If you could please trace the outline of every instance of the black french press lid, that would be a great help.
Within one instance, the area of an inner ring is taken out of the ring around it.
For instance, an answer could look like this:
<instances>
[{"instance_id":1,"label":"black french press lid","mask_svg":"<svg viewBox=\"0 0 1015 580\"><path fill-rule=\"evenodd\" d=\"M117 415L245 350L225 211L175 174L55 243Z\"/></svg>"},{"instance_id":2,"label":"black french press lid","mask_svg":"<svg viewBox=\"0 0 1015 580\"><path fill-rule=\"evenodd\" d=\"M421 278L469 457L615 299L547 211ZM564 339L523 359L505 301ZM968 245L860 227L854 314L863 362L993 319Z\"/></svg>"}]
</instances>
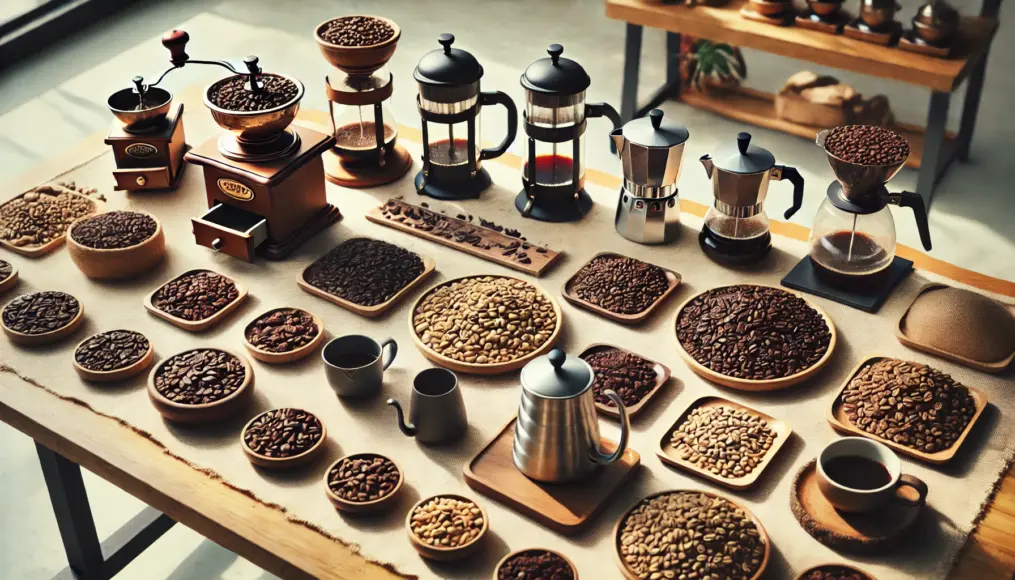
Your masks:
<instances>
[{"instance_id":1,"label":"black french press lid","mask_svg":"<svg viewBox=\"0 0 1015 580\"><path fill-rule=\"evenodd\" d=\"M483 75L484 70L472 54L464 50L451 47L455 39L454 35L445 32L438 37L438 41L443 48L430 51L422 57L414 71L414 79L422 84L442 86L467 85L477 82Z\"/></svg>"},{"instance_id":2,"label":"black french press lid","mask_svg":"<svg viewBox=\"0 0 1015 580\"><path fill-rule=\"evenodd\" d=\"M573 60L561 57L564 49L560 44L551 44L547 49L550 58L538 59L529 65L521 77L521 84L527 90L545 94L558 95L571 95L580 93L590 86L591 80L583 67Z\"/></svg>"},{"instance_id":3,"label":"black french press lid","mask_svg":"<svg viewBox=\"0 0 1015 580\"><path fill-rule=\"evenodd\" d=\"M750 144L751 136L748 132L740 132L737 136L737 145L735 150L728 146L720 149L713 162L716 167L728 172L746 174L764 172L775 166L775 157L771 152L763 148Z\"/></svg>"}]
</instances>

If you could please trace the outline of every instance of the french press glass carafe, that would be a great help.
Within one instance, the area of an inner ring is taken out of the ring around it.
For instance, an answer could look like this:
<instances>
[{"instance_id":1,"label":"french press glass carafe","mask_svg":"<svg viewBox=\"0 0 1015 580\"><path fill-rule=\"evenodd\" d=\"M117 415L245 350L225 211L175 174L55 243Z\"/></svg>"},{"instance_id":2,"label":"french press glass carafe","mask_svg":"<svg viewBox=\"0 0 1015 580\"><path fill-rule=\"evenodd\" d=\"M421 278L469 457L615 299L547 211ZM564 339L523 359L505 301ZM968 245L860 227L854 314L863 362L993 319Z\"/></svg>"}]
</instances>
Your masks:
<instances>
[{"instance_id":1,"label":"french press glass carafe","mask_svg":"<svg viewBox=\"0 0 1015 580\"><path fill-rule=\"evenodd\" d=\"M439 199L462 199L477 198L491 182L490 176L481 165L482 160L495 158L506 152L516 136L517 124L517 109L508 95L502 92L484 92L480 90L480 80L484 73L483 68L469 52L452 47L455 37L450 34L441 34L437 40L443 48L426 53L413 73L420 89L416 104L422 120L423 156L423 167L415 177L417 192ZM480 149L480 113L482 105L503 105L507 111L507 130L505 139L495 148Z\"/></svg>"}]
</instances>

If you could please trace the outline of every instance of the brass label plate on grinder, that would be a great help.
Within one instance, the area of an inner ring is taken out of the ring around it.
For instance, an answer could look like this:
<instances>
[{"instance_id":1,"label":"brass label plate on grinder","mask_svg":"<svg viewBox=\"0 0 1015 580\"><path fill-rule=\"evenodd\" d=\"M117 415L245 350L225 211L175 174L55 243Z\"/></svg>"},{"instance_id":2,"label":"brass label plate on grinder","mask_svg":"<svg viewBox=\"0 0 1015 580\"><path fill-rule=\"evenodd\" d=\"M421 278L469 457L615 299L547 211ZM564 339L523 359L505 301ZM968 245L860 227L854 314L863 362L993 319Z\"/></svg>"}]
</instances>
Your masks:
<instances>
[{"instance_id":1,"label":"brass label plate on grinder","mask_svg":"<svg viewBox=\"0 0 1015 580\"><path fill-rule=\"evenodd\" d=\"M223 193L232 198L241 201L249 201L253 199L254 195L254 191L249 187L235 180L220 177L217 181L217 186Z\"/></svg>"},{"instance_id":2,"label":"brass label plate on grinder","mask_svg":"<svg viewBox=\"0 0 1015 580\"><path fill-rule=\"evenodd\" d=\"M158 149L153 145L147 143L139 142L127 146L124 151L128 155L135 158L142 159L150 158L158 154Z\"/></svg>"}]
</instances>

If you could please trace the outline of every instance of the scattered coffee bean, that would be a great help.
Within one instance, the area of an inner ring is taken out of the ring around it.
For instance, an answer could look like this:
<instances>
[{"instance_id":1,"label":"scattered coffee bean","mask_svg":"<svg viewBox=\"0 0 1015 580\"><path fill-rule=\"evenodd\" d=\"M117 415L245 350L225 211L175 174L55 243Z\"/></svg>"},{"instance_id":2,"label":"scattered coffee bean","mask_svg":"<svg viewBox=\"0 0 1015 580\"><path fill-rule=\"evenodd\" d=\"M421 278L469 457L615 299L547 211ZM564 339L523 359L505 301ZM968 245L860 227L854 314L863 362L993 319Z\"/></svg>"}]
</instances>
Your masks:
<instances>
[{"instance_id":1,"label":"scattered coffee bean","mask_svg":"<svg viewBox=\"0 0 1015 580\"><path fill-rule=\"evenodd\" d=\"M581 357L591 366L594 372L593 390L596 402L612 407L616 405L602 393L606 390L612 388L621 398L626 408L636 405L656 386L657 376L653 363L634 354L615 348L602 348Z\"/></svg>"},{"instance_id":2,"label":"scattered coffee bean","mask_svg":"<svg viewBox=\"0 0 1015 580\"><path fill-rule=\"evenodd\" d=\"M569 562L556 553L539 549L533 549L518 553L502 563L497 572L497 580L574 580L574 572Z\"/></svg>"},{"instance_id":3,"label":"scattered coffee bean","mask_svg":"<svg viewBox=\"0 0 1015 580\"><path fill-rule=\"evenodd\" d=\"M906 139L892 130L877 125L848 125L836 127L830 131L825 141L825 149L833 155L848 162L863 165L888 165L902 162L910 155L910 148Z\"/></svg>"},{"instance_id":4,"label":"scattered coffee bean","mask_svg":"<svg viewBox=\"0 0 1015 580\"><path fill-rule=\"evenodd\" d=\"M615 313L631 315L643 312L650 307L665 293L669 286L665 271L657 266L630 258L616 255L603 255L595 258L580 269L573 277L571 283L572 292L580 299Z\"/></svg>"},{"instance_id":5,"label":"scattered coffee bean","mask_svg":"<svg viewBox=\"0 0 1015 580\"><path fill-rule=\"evenodd\" d=\"M189 321L199 321L210 317L227 306L239 297L239 293L235 284L228 278L207 270L199 270L188 273L165 284L156 291L152 298L152 303L156 308L174 316Z\"/></svg>"},{"instance_id":6,"label":"scattered coffee bean","mask_svg":"<svg viewBox=\"0 0 1015 580\"><path fill-rule=\"evenodd\" d=\"M463 547L477 540L484 525L483 515L478 505L473 502L452 497L437 496L422 503L413 510L410 519L410 529L416 538L426 544L438 547Z\"/></svg>"},{"instance_id":7,"label":"scattered coffee bean","mask_svg":"<svg viewBox=\"0 0 1015 580\"><path fill-rule=\"evenodd\" d=\"M693 463L702 469L724 478L734 479L747 476L762 462L777 436L765 420L748 412L723 405L696 407L671 435L670 445L678 450L681 459Z\"/></svg>"},{"instance_id":8,"label":"scattered coffee bean","mask_svg":"<svg viewBox=\"0 0 1015 580\"><path fill-rule=\"evenodd\" d=\"M57 330L71 323L80 311L80 304L77 299L70 295L59 291L42 291L18 296L5 306L2 313L2 322L7 328L19 333L31 335L43 334Z\"/></svg>"},{"instance_id":9,"label":"scattered coffee bean","mask_svg":"<svg viewBox=\"0 0 1015 580\"><path fill-rule=\"evenodd\" d=\"M857 570L848 567L835 565L826 565L818 568L807 573L805 580L871 580L869 576Z\"/></svg>"},{"instance_id":10,"label":"scattered coffee bean","mask_svg":"<svg viewBox=\"0 0 1015 580\"><path fill-rule=\"evenodd\" d=\"M289 458L301 455L316 445L322 439L323 429L321 421L313 414L299 409L281 408L264 412L253 419L244 431L242 436L245 446L256 454L270 458Z\"/></svg>"},{"instance_id":11,"label":"scattered coffee bean","mask_svg":"<svg viewBox=\"0 0 1015 580\"><path fill-rule=\"evenodd\" d=\"M44 245L64 235L69 225L78 218L95 213L96 207L94 202L79 195L47 185L43 185L14 198L0 206L0 239L16 247L34 247Z\"/></svg>"},{"instance_id":12,"label":"scattered coffee bean","mask_svg":"<svg viewBox=\"0 0 1015 580\"><path fill-rule=\"evenodd\" d=\"M83 368L93 371L111 371L127 367L141 360L150 348L150 342L144 335L138 332L129 330L114 330L93 335L81 343L74 352L75 361Z\"/></svg>"},{"instance_id":13,"label":"scattered coffee bean","mask_svg":"<svg viewBox=\"0 0 1015 580\"><path fill-rule=\"evenodd\" d=\"M309 313L300 309L290 308L282 308L270 311L259 317L249 324L245 331L246 340L251 344L261 350L274 353L280 353L292 351L309 344L318 334L320 330Z\"/></svg>"},{"instance_id":14,"label":"scattered coffee bean","mask_svg":"<svg viewBox=\"0 0 1015 580\"><path fill-rule=\"evenodd\" d=\"M84 246L97 249L114 249L125 248L137 245L152 237L156 233L157 225L155 219L148 215L143 213L129 211L111 211L78 221L70 230L71 239Z\"/></svg>"},{"instance_id":15,"label":"scattered coffee bean","mask_svg":"<svg viewBox=\"0 0 1015 580\"><path fill-rule=\"evenodd\" d=\"M619 528L621 557L627 568L642 580L673 579L714 579L745 580L751 578L760 567L766 549L758 528L746 512L726 499L697 492L675 491L644 499L622 522Z\"/></svg>"},{"instance_id":16,"label":"scattered coffee bean","mask_svg":"<svg viewBox=\"0 0 1015 580\"><path fill-rule=\"evenodd\" d=\"M905 446L927 453L933 453L949 449L963 433L976 411L976 402L967 388L947 374L923 364L888 358L864 366L851 380L842 394L843 409L851 423L864 431Z\"/></svg>"},{"instance_id":17,"label":"scattered coffee bean","mask_svg":"<svg viewBox=\"0 0 1015 580\"><path fill-rule=\"evenodd\" d=\"M13 265L5 260L0 259L0 282L3 282L13 274Z\"/></svg>"},{"instance_id":18,"label":"scattered coffee bean","mask_svg":"<svg viewBox=\"0 0 1015 580\"><path fill-rule=\"evenodd\" d=\"M789 292L773 287L738 285L713 289L695 298L682 309L677 320L677 335L681 345L694 360L715 372L742 379L761 380L787 377L811 367L823 357L831 341L831 332L823 317L803 299Z\"/></svg>"},{"instance_id":19,"label":"scattered coffee bean","mask_svg":"<svg viewBox=\"0 0 1015 580\"><path fill-rule=\"evenodd\" d=\"M379 500L394 492L401 476L397 466L389 459L383 456L372 454L361 454L344 458L329 471L328 480L329 489L339 498L352 502L366 502Z\"/></svg>"},{"instance_id":20,"label":"scattered coffee bean","mask_svg":"<svg viewBox=\"0 0 1015 580\"><path fill-rule=\"evenodd\" d=\"M386 302L422 274L425 268L422 259L415 253L387 242L365 238L354 238L344 242L314 262L304 273L304 280L309 284L331 294L362 306L374 306Z\"/></svg>"},{"instance_id":21,"label":"scattered coffee bean","mask_svg":"<svg viewBox=\"0 0 1015 580\"><path fill-rule=\"evenodd\" d=\"M416 334L427 347L442 355L458 361L479 364L492 364L512 361L533 352L549 340L558 324L557 316L549 299L533 285L520 280L496 276L480 276L460 279L439 286L432 290L421 300L412 316L412 323Z\"/></svg>"},{"instance_id":22,"label":"scattered coffee bean","mask_svg":"<svg viewBox=\"0 0 1015 580\"><path fill-rule=\"evenodd\" d=\"M261 90L255 93L244 86L249 82L249 75L241 74L224 79L212 85L208 90L208 99L216 106L226 110L243 112L262 111L279 107L292 103L300 91L298 85L288 78L272 74L262 74L257 77L258 81L262 86Z\"/></svg>"},{"instance_id":23,"label":"scattered coffee bean","mask_svg":"<svg viewBox=\"0 0 1015 580\"><path fill-rule=\"evenodd\" d=\"M165 361L159 368L154 379L155 388L163 396L174 403L193 405L211 403L223 399L237 391L245 380L246 370L242 361L230 353L213 349L196 349L174 355Z\"/></svg>"},{"instance_id":24,"label":"scattered coffee bean","mask_svg":"<svg viewBox=\"0 0 1015 580\"><path fill-rule=\"evenodd\" d=\"M319 32L319 36L325 41L339 46L360 47L376 45L386 41L394 36L396 30L387 22L378 18L367 16L344 16L332 20Z\"/></svg>"},{"instance_id":25,"label":"scattered coffee bean","mask_svg":"<svg viewBox=\"0 0 1015 580\"><path fill-rule=\"evenodd\" d=\"M58 185L89 197L93 197L101 201L106 201L105 195L99 194L97 188L78 185L75 181L67 181L65 182L58 182Z\"/></svg>"}]
</instances>

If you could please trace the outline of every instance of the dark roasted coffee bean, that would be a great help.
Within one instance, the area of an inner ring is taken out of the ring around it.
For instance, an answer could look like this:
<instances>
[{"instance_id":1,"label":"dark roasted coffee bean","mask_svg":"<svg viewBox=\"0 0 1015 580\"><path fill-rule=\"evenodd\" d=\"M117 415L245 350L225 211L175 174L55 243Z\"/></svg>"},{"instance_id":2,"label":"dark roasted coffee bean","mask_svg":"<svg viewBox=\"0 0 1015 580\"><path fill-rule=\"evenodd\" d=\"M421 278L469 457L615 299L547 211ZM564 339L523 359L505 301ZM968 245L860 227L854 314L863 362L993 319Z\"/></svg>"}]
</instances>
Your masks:
<instances>
[{"instance_id":1,"label":"dark roasted coffee bean","mask_svg":"<svg viewBox=\"0 0 1015 580\"><path fill-rule=\"evenodd\" d=\"M861 572L841 566L833 565L825 565L808 572L804 580L871 580L869 576Z\"/></svg>"},{"instance_id":2,"label":"dark roasted coffee bean","mask_svg":"<svg viewBox=\"0 0 1015 580\"><path fill-rule=\"evenodd\" d=\"M142 359L150 347L150 342L144 335L138 332L129 330L114 330L93 335L81 343L74 352L75 361L83 368L93 371L111 371L127 367Z\"/></svg>"},{"instance_id":3,"label":"dark roasted coffee bean","mask_svg":"<svg viewBox=\"0 0 1015 580\"><path fill-rule=\"evenodd\" d=\"M72 239L83 246L99 249L112 249L125 248L137 245L152 237L156 233L157 223L151 216L142 213L129 211L111 211L78 221L71 229L70 234Z\"/></svg>"},{"instance_id":4,"label":"dark roasted coffee bean","mask_svg":"<svg viewBox=\"0 0 1015 580\"><path fill-rule=\"evenodd\" d=\"M18 296L3 309L2 318L3 323L6 327L19 333L32 335L48 333L59 329L71 323L80 311L80 305L77 299L70 295L59 291L44 291Z\"/></svg>"},{"instance_id":5,"label":"dark roasted coffee bean","mask_svg":"<svg viewBox=\"0 0 1015 580\"><path fill-rule=\"evenodd\" d=\"M246 446L256 454L271 458L286 458L298 456L308 451L321 440L323 433L322 423L315 415L299 409L281 408L264 412L253 419L244 431L242 437Z\"/></svg>"},{"instance_id":6,"label":"dark roasted coffee bean","mask_svg":"<svg viewBox=\"0 0 1015 580\"><path fill-rule=\"evenodd\" d=\"M281 353L295 350L311 342L318 334L320 329L308 312L293 308L281 308L266 313L249 324L245 331L245 336L248 342L259 349L274 353Z\"/></svg>"},{"instance_id":7,"label":"dark roasted coffee bean","mask_svg":"<svg viewBox=\"0 0 1015 580\"><path fill-rule=\"evenodd\" d=\"M314 262L304 273L304 279L308 284L361 306L373 306L386 302L424 272L423 260L415 253L387 242L363 238L355 238L344 242Z\"/></svg>"},{"instance_id":8,"label":"dark roasted coffee bean","mask_svg":"<svg viewBox=\"0 0 1015 580\"><path fill-rule=\"evenodd\" d=\"M632 315L643 312L654 304L667 291L669 284L665 271L657 266L630 258L616 255L605 255L596 257L578 271L572 279L571 286L573 292L578 298L615 313Z\"/></svg>"},{"instance_id":9,"label":"dark roasted coffee bean","mask_svg":"<svg viewBox=\"0 0 1015 580\"><path fill-rule=\"evenodd\" d=\"M574 575L571 565L562 557L555 553L538 549L533 549L518 553L504 562L497 571L497 580L574 580Z\"/></svg>"},{"instance_id":10,"label":"dark roasted coffee bean","mask_svg":"<svg viewBox=\"0 0 1015 580\"><path fill-rule=\"evenodd\" d=\"M289 104L295 99L299 92L298 86L292 81L282 76L271 74L260 74L257 78L262 85L261 90L256 93L246 87L249 81L249 75L237 75L217 82L208 89L208 99L216 106L226 110L246 112L269 110Z\"/></svg>"},{"instance_id":11,"label":"dark roasted coffee bean","mask_svg":"<svg viewBox=\"0 0 1015 580\"><path fill-rule=\"evenodd\" d=\"M178 318L190 321L199 321L210 317L227 306L239 297L239 293L235 284L230 280L214 272L202 270L191 272L169 282L157 290L151 300L155 307Z\"/></svg>"},{"instance_id":12,"label":"dark roasted coffee bean","mask_svg":"<svg viewBox=\"0 0 1015 580\"><path fill-rule=\"evenodd\" d=\"M621 398L626 407L635 406L655 387L657 376L653 363L636 355L614 348L605 348L581 357L591 366L594 372L593 390L596 402L614 408L614 402L602 393L607 389L613 389Z\"/></svg>"},{"instance_id":13,"label":"dark roasted coffee bean","mask_svg":"<svg viewBox=\"0 0 1015 580\"><path fill-rule=\"evenodd\" d=\"M96 209L95 203L87 198L46 185L42 185L31 191L14 198L0 206L0 239L16 247L33 247L43 245L65 234L69 225L78 218L94 213Z\"/></svg>"},{"instance_id":14,"label":"dark roasted coffee bean","mask_svg":"<svg viewBox=\"0 0 1015 580\"><path fill-rule=\"evenodd\" d=\"M173 402L183 404L203 404L218 401L236 392L244 382L246 375L246 369L242 361L230 353L213 349L196 349L175 355L166 360L159 368L154 379L155 388L163 396Z\"/></svg>"},{"instance_id":15,"label":"dark roasted coffee bean","mask_svg":"<svg viewBox=\"0 0 1015 580\"><path fill-rule=\"evenodd\" d=\"M336 45L354 47L370 46L384 42L393 37L395 33L394 28L385 21L378 18L367 16L344 16L332 20L320 31L319 36L325 41Z\"/></svg>"},{"instance_id":16,"label":"dark roasted coffee bean","mask_svg":"<svg viewBox=\"0 0 1015 580\"><path fill-rule=\"evenodd\" d=\"M833 128L826 137L825 148L831 154L846 161L862 165L888 165L902 162L910 155L910 147L905 138L890 129L874 125L847 125Z\"/></svg>"},{"instance_id":17,"label":"dark roasted coffee bean","mask_svg":"<svg viewBox=\"0 0 1015 580\"><path fill-rule=\"evenodd\" d=\"M372 454L360 454L343 459L328 472L328 488L340 498L352 502L366 502L380 499L393 492L400 478L399 470L392 461L383 456Z\"/></svg>"},{"instance_id":18,"label":"dark roasted coffee bean","mask_svg":"<svg viewBox=\"0 0 1015 580\"><path fill-rule=\"evenodd\" d=\"M13 265L5 260L0 259L0 282L2 282L13 274Z\"/></svg>"}]
</instances>

